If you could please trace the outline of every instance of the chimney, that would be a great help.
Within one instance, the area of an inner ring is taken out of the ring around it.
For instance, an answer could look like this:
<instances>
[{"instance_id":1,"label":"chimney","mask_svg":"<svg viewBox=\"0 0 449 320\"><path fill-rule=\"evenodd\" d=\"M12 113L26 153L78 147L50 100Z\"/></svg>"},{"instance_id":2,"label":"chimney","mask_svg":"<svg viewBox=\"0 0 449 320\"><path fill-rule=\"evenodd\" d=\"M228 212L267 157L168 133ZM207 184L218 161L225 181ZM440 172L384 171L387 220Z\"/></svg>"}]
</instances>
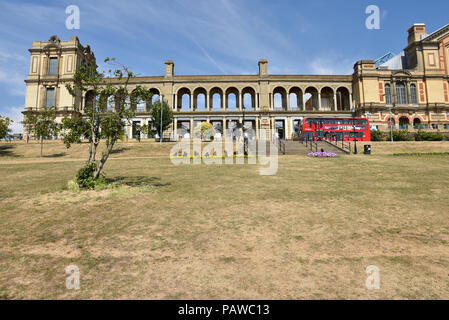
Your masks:
<instances>
[{"instance_id":1,"label":"chimney","mask_svg":"<svg viewBox=\"0 0 449 320\"><path fill-rule=\"evenodd\" d=\"M268 74L267 71L267 67L268 61L264 59L260 59L258 63L259 67L259 76L266 76Z\"/></svg>"},{"instance_id":2,"label":"chimney","mask_svg":"<svg viewBox=\"0 0 449 320\"><path fill-rule=\"evenodd\" d=\"M170 60L166 60L168 61L165 61L165 77L168 78L172 78L174 74L174 62Z\"/></svg>"},{"instance_id":3,"label":"chimney","mask_svg":"<svg viewBox=\"0 0 449 320\"><path fill-rule=\"evenodd\" d=\"M426 27L425 24L421 23L416 23L418 24L414 24L408 31L408 45L412 44L414 42L419 41L423 38L422 37L427 35L426 31Z\"/></svg>"}]
</instances>

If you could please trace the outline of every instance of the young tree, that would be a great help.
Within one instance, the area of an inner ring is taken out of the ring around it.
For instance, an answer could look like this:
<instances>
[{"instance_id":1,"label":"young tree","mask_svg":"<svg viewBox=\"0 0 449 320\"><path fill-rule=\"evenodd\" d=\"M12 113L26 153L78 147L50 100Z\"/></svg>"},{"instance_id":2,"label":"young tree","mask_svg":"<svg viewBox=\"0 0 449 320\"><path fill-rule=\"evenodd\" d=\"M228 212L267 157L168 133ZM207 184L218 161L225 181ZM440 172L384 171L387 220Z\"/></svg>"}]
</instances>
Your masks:
<instances>
[{"instance_id":1,"label":"young tree","mask_svg":"<svg viewBox=\"0 0 449 320\"><path fill-rule=\"evenodd\" d=\"M201 123L197 125L194 129L194 136L198 138L200 138L206 140L214 137L215 133L215 130L212 124L207 122L201 122Z\"/></svg>"},{"instance_id":2,"label":"young tree","mask_svg":"<svg viewBox=\"0 0 449 320\"><path fill-rule=\"evenodd\" d=\"M148 137L149 130L149 126L146 124L145 124L140 127L140 131L143 135Z\"/></svg>"},{"instance_id":3,"label":"young tree","mask_svg":"<svg viewBox=\"0 0 449 320\"><path fill-rule=\"evenodd\" d=\"M40 140L41 147L40 150L40 155L42 158L43 152L43 142L44 138L52 137L57 135L60 129L58 124L56 121L56 111L54 107L44 107L25 116L23 123L25 127L26 125L27 130Z\"/></svg>"},{"instance_id":4,"label":"young tree","mask_svg":"<svg viewBox=\"0 0 449 320\"><path fill-rule=\"evenodd\" d=\"M13 121L8 117L2 117L0 114L0 140L2 139L6 139L11 133L11 128L10 130L9 126Z\"/></svg>"},{"instance_id":5,"label":"young tree","mask_svg":"<svg viewBox=\"0 0 449 320\"><path fill-rule=\"evenodd\" d=\"M162 141L162 137L161 133L167 129L171 123L172 121L172 111L170 107L166 101L165 100L161 103L160 101L155 102L152 107L152 121L153 125L156 129L156 130ZM162 122L161 119L161 115L162 117Z\"/></svg>"},{"instance_id":6,"label":"young tree","mask_svg":"<svg viewBox=\"0 0 449 320\"><path fill-rule=\"evenodd\" d=\"M72 143L79 142L82 136L88 137L90 145L86 167L79 171L89 167L92 174L92 180L96 181L101 175L102 170L117 141L123 138L126 125L129 123L135 112L136 104L141 100L146 101L152 98L149 90L138 85L133 91L133 104L129 101L128 85L131 78L135 77L130 69L116 62L114 58L106 58L105 62L112 67L107 73L99 72L96 65L90 65L80 66L75 73L73 85L67 83L66 88L73 97L85 96L88 92L92 98L86 102L84 110L84 118L80 119L75 118L71 120L63 119L64 141L69 148ZM106 148L98 162L96 160L97 151L101 138L105 140ZM112 79L120 85L111 85Z\"/></svg>"}]
</instances>

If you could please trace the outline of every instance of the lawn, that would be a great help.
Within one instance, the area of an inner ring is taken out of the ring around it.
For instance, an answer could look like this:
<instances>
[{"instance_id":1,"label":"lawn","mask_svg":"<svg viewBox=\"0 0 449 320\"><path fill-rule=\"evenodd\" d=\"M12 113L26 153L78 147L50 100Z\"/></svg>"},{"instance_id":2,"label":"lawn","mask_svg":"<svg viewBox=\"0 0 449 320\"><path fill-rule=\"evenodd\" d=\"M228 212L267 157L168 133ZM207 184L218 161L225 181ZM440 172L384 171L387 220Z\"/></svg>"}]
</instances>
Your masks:
<instances>
[{"instance_id":1,"label":"lawn","mask_svg":"<svg viewBox=\"0 0 449 320\"><path fill-rule=\"evenodd\" d=\"M313 159L302 156L279 156L279 171L273 176L259 176L259 165L173 165L167 157L173 144L141 143L121 143L106 166L107 177L115 181L115 188L98 191L73 192L66 189L67 181L71 180L87 155L87 145L77 145L68 150L60 143L45 143L43 159L39 157L39 144L0 143L0 299L299 299L449 299L449 215L448 210L449 156L391 156L396 152L449 152L449 142L424 143L373 143L372 155L342 156L335 159ZM81 290L68 290L65 286L65 268L70 264L78 265L81 275ZM367 290L365 268L370 265L380 267L380 290Z\"/></svg>"}]
</instances>

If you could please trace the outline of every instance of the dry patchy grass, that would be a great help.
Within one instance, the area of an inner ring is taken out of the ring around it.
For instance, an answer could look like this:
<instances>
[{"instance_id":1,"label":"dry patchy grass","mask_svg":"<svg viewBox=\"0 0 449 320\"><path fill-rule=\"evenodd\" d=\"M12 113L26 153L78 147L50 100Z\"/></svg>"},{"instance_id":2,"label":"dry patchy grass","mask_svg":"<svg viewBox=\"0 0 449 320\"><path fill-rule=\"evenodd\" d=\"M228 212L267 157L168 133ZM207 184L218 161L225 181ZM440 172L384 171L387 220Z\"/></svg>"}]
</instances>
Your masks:
<instances>
[{"instance_id":1,"label":"dry patchy grass","mask_svg":"<svg viewBox=\"0 0 449 320\"><path fill-rule=\"evenodd\" d=\"M311 159L299 156L280 156L277 176L259 176L257 165L209 166L173 166L167 158L170 145L150 143L120 145L127 149L114 155L114 160L107 163L106 175L116 181L116 187L106 190L75 193L63 189L82 163L87 146L77 146L58 158L38 159L39 147L17 143L10 151L20 156L2 155L0 159L0 298L15 299L129 298L174 299L315 299L328 298L347 299L449 299L449 233L447 192L449 177L449 156L417 157L393 157L389 143L373 144L373 156L346 156L335 159ZM81 291L70 291L65 288L65 267L71 264L77 264L81 271ZM365 267L376 264L381 269L381 290L368 292L365 287ZM412 142L406 152L447 148L447 144L418 146ZM44 148L49 153L59 154L65 147L55 143Z\"/></svg>"}]
</instances>

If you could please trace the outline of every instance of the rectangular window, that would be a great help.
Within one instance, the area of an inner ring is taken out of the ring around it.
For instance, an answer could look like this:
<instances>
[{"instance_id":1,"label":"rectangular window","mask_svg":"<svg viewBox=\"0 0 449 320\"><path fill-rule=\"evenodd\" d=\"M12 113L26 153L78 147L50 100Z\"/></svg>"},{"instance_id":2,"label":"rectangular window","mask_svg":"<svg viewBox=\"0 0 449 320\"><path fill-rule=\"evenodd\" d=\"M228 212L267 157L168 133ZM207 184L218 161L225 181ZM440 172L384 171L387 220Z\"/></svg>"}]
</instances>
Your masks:
<instances>
[{"instance_id":1,"label":"rectangular window","mask_svg":"<svg viewBox=\"0 0 449 320\"><path fill-rule=\"evenodd\" d=\"M58 58L54 57L51 57L49 60L49 64L48 75L56 75L57 73L57 68Z\"/></svg>"},{"instance_id":2,"label":"rectangular window","mask_svg":"<svg viewBox=\"0 0 449 320\"><path fill-rule=\"evenodd\" d=\"M430 66L435 66L435 54L433 53L429 53L428 56L428 62Z\"/></svg>"},{"instance_id":3,"label":"rectangular window","mask_svg":"<svg viewBox=\"0 0 449 320\"><path fill-rule=\"evenodd\" d=\"M391 88L389 84L386 84L385 87L385 91L386 103L387 105L391 105L392 104L391 93Z\"/></svg>"},{"instance_id":4,"label":"rectangular window","mask_svg":"<svg viewBox=\"0 0 449 320\"><path fill-rule=\"evenodd\" d=\"M397 103L400 104L407 104L406 91L405 85L402 83L397 83L396 85Z\"/></svg>"},{"instance_id":5,"label":"rectangular window","mask_svg":"<svg viewBox=\"0 0 449 320\"><path fill-rule=\"evenodd\" d=\"M54 106L55 88L47 88L46 91L46 107L52 107Z\"/></svg>"},{"instance_id":6,"label":"rectangular window","mask_svg":"<svg viewBox=\"0 0 449 320\"><path fill-rule=\"evenodd\" d=\"M412 84L410 87L411 101L412 104L416 104L418 103L417 100L417 96L416 85Z\"/></svg>"}]
</instances>

